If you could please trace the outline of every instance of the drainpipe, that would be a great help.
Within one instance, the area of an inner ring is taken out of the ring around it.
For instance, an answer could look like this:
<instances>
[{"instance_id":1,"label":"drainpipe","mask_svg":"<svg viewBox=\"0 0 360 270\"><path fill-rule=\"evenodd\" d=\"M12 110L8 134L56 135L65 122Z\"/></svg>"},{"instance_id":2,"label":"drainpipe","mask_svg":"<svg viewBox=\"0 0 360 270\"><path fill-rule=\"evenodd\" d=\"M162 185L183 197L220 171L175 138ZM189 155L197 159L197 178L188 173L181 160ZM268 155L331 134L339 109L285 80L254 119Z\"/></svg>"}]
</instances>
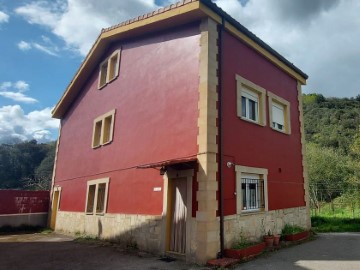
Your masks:
<instances>
[{"instance_id":1,"label":"drainpipe","mask_svg":"<svg viewBox=\"0 0 360 270\"><path fill-rule=\"evenodd\" d=\"M225 21L222 16L222 22L219 28L218 59L219 59L218 68L218 94L219 98L218 105L218 125L219 135L218 133L219 139L219 175L220 176L219 183L219 203L220 213L219 211L220 217L220 251L217 256L222 259L224 252L224 196L223 185L224 187L223 180L224 180L223 173L223 131L222 127L223 101L223 86L222 82L223 72L223 53L222 55L223 47L223 37L224 25Z\"/></svg>"}]
</instances>

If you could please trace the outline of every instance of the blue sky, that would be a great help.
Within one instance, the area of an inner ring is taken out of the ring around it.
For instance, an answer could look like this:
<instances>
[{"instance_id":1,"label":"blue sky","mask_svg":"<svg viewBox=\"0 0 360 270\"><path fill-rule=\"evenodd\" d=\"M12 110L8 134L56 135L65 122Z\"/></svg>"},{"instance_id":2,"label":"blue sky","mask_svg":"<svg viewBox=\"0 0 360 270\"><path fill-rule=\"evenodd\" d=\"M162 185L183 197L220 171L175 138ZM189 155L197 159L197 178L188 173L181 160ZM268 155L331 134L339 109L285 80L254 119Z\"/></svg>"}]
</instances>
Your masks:
<instances>
[{"instance_id":1,"label":"blue sky","mask_svg":"<svg viewBox=\"0 0 360 270\"><path fill-rule=\"evenodd\" d=\"M41 142L56 139L57 135L58 120L51 119L51 110L63 93L102 28L109 26L156 9L174 1L168 0L159 1L151 0L124 0L120 1L108 0L18 0L14 1L0 0L0 143L16 138L21 140L36 139ZM360 94L358 68L360 64L360 9L360 1L352 0L307 0L299 1L277 0L215 0L217 4L310 76L308 84L303 91L321 93L326 96L349 97Z\"/></svg>"}]
</instances>

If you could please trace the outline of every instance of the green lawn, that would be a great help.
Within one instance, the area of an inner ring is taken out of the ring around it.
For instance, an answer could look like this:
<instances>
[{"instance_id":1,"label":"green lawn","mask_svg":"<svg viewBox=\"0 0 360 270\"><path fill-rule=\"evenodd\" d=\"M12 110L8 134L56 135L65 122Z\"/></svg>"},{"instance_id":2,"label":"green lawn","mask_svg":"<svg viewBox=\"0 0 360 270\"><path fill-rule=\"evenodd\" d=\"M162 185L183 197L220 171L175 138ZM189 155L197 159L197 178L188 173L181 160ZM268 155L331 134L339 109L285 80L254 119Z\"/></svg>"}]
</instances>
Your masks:
<instances>
[{"instance_id":1,"label":"green lawn","mask_svg":"<svg viewBox=\"0 0 360 270\"><path fill-rule=\"evenodd\" d=\"M334 206L334 210L332 209L330 204L326 204L321 207L320 211L316 211L312 210L312 215L311 220L313 229L317 232L360 232L360 209L352 209L343 207L343 208L336 205Z\"/></svg>"}]
</instances>

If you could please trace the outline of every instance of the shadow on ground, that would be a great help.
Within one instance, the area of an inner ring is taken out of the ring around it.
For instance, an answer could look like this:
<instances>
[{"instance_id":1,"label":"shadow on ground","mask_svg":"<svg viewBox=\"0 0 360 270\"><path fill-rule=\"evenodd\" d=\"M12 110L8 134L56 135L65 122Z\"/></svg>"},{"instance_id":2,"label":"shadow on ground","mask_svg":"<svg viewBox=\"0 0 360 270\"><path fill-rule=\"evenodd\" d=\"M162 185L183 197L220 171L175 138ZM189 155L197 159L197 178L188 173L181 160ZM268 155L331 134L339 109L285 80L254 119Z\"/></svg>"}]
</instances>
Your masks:
<instances>
[{"instance_id":1,"label":"shadow on ground","mask_svg":"<svg viewBox=\"0 0 360 270\"><path fill-rule=\"evenodd\" d=\"M100 242L85 241L81 242L72 240L73 238L59 234L52 233L47 235L41 234L7 235L0 236L0 269L12 270L13 269L37 269L53 269L58 270L73 269L80 270L84 269L88 270L93 269L149 269L153 270L162 269L208 269L208 268L190 265L180 261L173 261L169 262L161 261L159 257L154 257L146 253L139 252L125 253L123 250L105 243L102 246Z\"/></svg>"}]
</instances>

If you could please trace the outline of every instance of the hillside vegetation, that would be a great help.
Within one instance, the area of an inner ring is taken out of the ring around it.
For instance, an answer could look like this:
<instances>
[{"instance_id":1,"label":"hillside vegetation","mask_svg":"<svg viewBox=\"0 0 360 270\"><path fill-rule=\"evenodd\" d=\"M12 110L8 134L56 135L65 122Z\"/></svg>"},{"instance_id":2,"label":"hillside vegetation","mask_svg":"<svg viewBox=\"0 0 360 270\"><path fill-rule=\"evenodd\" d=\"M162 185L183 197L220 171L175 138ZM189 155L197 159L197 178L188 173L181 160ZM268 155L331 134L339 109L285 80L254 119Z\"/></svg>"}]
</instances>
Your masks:
<instances>
[{"instance_id":1,"label":"hillside vegetation","mask_svg":"<svg viewBox=\"0 0 360 270\"><path fill-rule=\"evenodd\" d=\"M329 213L336 213L340 209L342 213L346 213L353 217L360 217L360 110L360 96L353 98L326 98L321 95L315 94L303 95L305 134L306 132L307 161L310 184L310 196L312 207L317 213L322 209L329 209Z\"/></svg>"},{"instance_id":2,"label":"hillside vegetation","mask_svg":"<svg viewBox=\"0 0 360 270\"><path fill-rule=\"evenodd\" d=\"M36 140L33 140L14 144L0 144L0 189L16 189L39 190L49 190L50 186L53 168L55 153L55 141L47 144L38 144Z\"/></svg>"},{"instance_id":3,"label":"hillside vegetation","mask_svg":"<svg viewBox=\"0 0 360 270\"><path fill-rule=\"evenodd\" d=\"M359 133L360 117L360 97L348 99L349 98L325 98L324 96L316 94L309 94L307 95L303 95L304 117L306 140L309 143L314 143L322 147L326 147L338 150L343 154L350 154L350 149L355 140L355 136Z\"/></svg>"}]
</instances>

